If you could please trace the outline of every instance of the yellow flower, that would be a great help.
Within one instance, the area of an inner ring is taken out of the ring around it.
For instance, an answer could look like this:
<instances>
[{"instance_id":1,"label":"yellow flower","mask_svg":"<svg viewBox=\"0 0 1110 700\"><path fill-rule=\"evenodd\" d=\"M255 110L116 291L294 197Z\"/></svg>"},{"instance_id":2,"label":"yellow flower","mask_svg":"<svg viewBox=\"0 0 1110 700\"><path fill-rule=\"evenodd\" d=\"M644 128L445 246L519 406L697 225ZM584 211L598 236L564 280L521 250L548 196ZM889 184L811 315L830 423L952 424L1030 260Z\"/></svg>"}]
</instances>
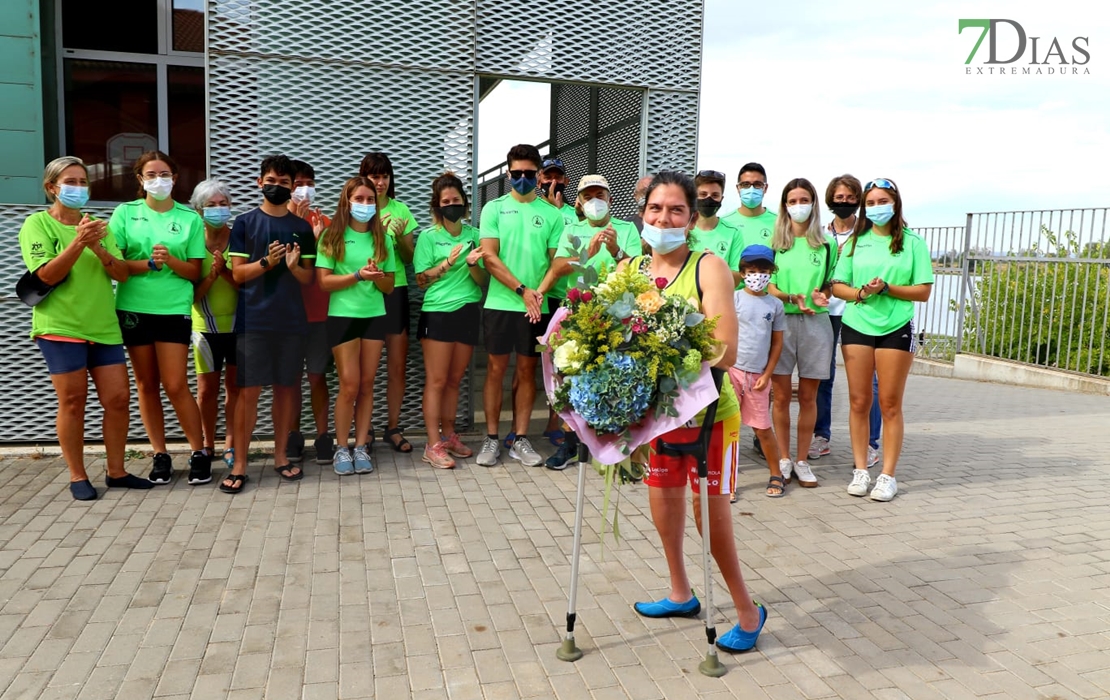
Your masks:
<instances>
[{"instance_id":1,"label":"yellow flower","mask_svg":"<svg viewBox=\"0 0 1110 700\"><path fill-rule=\"evenodd\" d=\"M642 293L636 298L636 302L641 311L647 314L653 314L657 313L664 303L664 299L658 291L652 290Z\"/></svg>"}]
</instances>

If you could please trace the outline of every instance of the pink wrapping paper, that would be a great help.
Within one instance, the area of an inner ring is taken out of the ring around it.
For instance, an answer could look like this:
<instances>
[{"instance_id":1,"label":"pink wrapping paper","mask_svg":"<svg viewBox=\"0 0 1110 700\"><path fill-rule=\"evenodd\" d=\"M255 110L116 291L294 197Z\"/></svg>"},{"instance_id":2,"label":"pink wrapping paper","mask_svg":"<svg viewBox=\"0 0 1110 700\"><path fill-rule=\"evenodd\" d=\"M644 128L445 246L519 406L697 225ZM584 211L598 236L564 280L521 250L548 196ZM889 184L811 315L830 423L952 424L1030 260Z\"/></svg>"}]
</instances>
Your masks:
<instances>
[{"instance_id":1,"label":"pink wrapping paper","mask_svg":"<svg viewBox=\"0 0 1110 700\"><path fill-rule=\"evenodd\" d=\"M670 431L683 426L719 396L711 375L709 363L703 362L699 378L686 389L680 389L674 406L679 415L654 418L654 408L650 409L641 424L631 429L627 441L619 435L609 434L599 435L577 414L569 410L558 413L589 448L593 458L601 464L617 464L623 461L632 450ZM549 401L553 402L556 389L556 376L550 352L545 350L542 354L542 363L544 386ZM571 313L568 308L560 307L552 317L545 335L539 338L540 343L546 346L551 335L558 331L562 320Z\"/></svg>"}]
</instances>

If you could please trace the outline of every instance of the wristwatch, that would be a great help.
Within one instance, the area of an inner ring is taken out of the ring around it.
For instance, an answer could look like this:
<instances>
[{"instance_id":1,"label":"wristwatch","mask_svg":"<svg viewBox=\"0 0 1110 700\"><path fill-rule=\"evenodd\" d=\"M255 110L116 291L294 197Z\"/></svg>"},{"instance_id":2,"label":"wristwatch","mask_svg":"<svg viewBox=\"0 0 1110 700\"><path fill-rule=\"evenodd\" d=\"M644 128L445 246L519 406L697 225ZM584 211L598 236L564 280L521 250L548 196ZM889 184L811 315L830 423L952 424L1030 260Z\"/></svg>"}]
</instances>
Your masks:
<instances>
[{"instance_id":1,"label":"wristwatch","mask_svg":"<svg viewBox=\"0 0 1110 700\"><path fill-rule=\"evenodd\" d=\"M264 269L269 269L270 263L267 256L260 259L260 266Z\"/></svg>"},{"instance_id":2,"label":"wristwatch","mask_svg":"<svg viewBox=\"0 0 1110 700\"><path fill-rule=\"evenodd\" d=\"M526 289L525 285L524 284L520 284L515 290L516 294L519 296L523 296Z\"/></svg>"},{"instance_id":3,"label":"wristwatch","mask_svg":"<svg viewBox=\"0 0 1110 700\"><path fill-rule=\"evenodd\" d=\"M147 261L148 267L151 271L158 271L159 269L153 257L152 257Z\"/></svg>"}]
</instances>

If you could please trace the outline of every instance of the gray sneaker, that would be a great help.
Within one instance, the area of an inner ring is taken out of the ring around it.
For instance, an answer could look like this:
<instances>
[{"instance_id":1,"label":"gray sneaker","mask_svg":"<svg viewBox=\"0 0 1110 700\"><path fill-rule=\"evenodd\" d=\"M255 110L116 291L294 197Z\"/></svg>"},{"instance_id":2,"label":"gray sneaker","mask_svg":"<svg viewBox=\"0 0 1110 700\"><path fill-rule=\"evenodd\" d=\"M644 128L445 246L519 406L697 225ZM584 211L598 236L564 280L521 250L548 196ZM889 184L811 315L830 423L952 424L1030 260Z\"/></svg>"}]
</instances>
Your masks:
<instances>
[{"instance_id":1,"label":"gray sneaker","mask_svg":"<svg viewBox=\"0 0 1110 700\"><path fill-rule=\"evenodd\" d=\"M353 464L354 472L358 474L366 474L374 472L374 467L369 452L368 445L355 446L353 454Z\"/></svg>"},{"instance_id":2,"label":"gray sneaker","mask_svg":"<svg viewBox=\"0 0 1110 700\"><path fill-rule=\"evenodd\" d=\"M335 450L332 463L335 473L339 475L350 475L355 473L355 469L350 451L345 447L340 447Z\"/></svg>"},{"instance_id":3,"label":"gray sneaker","mask_svg":"<svg viewBox=\"0 0 1110 700\"><path fill-rule=\"evenodd\" d=\"M515 441L510 449L509 454L510 458L515 459L525 466L532 467L540 466L544 463L544 459L540 454L535 451L530 442L526 437L518 437Z\"/></svg>"},{"instance_id":4,"label":"gray sneaker","mask_svg":"<svg viewBox=\"0 0 1110 700\"><path fill-rule=\"evenodd\" d=\"M497 465L500 457L500 445L498 440L487 436L483 441L482 446L476 459L476 463L481 466L490 467Z\"/></svg>"}]
</instances>

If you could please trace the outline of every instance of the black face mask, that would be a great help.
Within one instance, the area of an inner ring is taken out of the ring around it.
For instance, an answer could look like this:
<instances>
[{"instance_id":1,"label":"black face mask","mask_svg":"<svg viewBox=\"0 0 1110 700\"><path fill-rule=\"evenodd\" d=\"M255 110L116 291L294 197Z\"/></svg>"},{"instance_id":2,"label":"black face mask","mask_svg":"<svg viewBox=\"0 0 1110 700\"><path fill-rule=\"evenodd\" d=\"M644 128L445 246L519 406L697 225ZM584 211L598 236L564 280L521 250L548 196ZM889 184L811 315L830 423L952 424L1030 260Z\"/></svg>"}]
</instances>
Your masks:
<instances>
[{"instance_id":1,"label":"black face mask","mask_svg":"<svg viewBox=\"0 0 1110 700\"><path fill-rule=\"evenodd\" d=\"M850 217L859 210L859 205L851 203L835 203L829 206L831 210L839 219L846 219Z\"/></svg>"},{"instance_id":2,"label":"black face mask","mask_svg":"<svg viewBox=\"0 0 1110 700\"><path fill-rule=\"evenodd\" d=\"M458 222L465 214L466 206L459 204L453 204L439 207L439 214L445 219L453 223Z\"/></svg>"},{"instance_id":3,"label":"black face mask","mask_svg":"<svg viewBox=\"0 0 1110 700\"><path fill-rule=\"evenodd\" d=\"M267 184L262 187L262 192L265 199L272 204L278 206L282 205L288 202L291 198L292 193L290 188L274 184Z\"/></svg>"},{"instance_id":4,"label":"black face mask","mask_svg":"<svg viewBox=\"0 0 1110 700\"><path fill-rule=\"evenodd\" d=\"M721 202L710 198L702 198L697 200L696 205L697 210L700 215L707 218L710 218L716 215L721 206Z\"/></svg>"}]
</instances>

